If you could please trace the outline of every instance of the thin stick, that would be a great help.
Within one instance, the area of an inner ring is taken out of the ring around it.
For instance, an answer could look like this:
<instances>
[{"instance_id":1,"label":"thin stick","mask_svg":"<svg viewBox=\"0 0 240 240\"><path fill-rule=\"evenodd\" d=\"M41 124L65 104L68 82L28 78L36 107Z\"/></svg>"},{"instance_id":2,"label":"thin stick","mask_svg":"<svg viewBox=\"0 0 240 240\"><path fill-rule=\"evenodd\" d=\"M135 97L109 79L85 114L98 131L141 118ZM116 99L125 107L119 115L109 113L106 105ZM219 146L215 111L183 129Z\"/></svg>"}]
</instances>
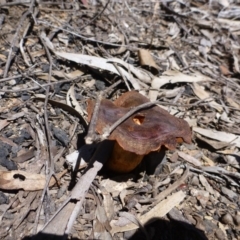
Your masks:
<instances>
[{"instance_id":1,"label":"thin stick","mask_svg":"<svg viewBox=\"0 0 240 240\"><path fill-rule=\"evenodd\" d=\"M113 64L114 66L122 77L128 89L128 91L131 91L131 89L125 76L122 72L121 70L116 63L113 62Z\"/></svg>"},{"instance_id":2,"label":"thin stick","mask_svg":"<svg viewBox=\"0 0 240 240\"><path fill-rule=\"evenodd\" d=\"M100 16L101 16L107 7L110 1L110 0L107 1L107 2L101 11L94 16L87 24L81 27L80 27L79 31L81 31L86 27L90 25L92 23Z\"/></svg>"},{"instance_id":3,"label":"thin stick","mask_svg":"<svg viewBox=\"0 0 240 240\"><path fill-rule=\"evenodd\" d=\"M48 99L50 89L50 85L49 85L46 90L46 96L44 104L44 116L45 128L45 132L47 139L47 146L49 158L50 166L48 173L48 177L45 184L44 189L42 193L41 200L40 204L37 210L37 213L35 218L35 222L34 233L38 232L37 231L37 225L40 214L41 209L45 194L46 194L50 180L52 177L53 176L56 178L54 171L54 163L52 154L51 147L50 148L51 142L50 131L48 121L47 109ZM49 51L44 41L40 35L40 39L45 49L49 61L49 65L48 84L49 84L51 80L52 72L52 65L53 65L51 56Z\"/></svg>"},{"instance_id":4,"label":"thin stick","mask_svg":"<svg viewBox=\"0 0 240 240\"><path fill-rule=\"evenodd\" d=\"M98 95L94 108L90 124L89 125L88 133L86 137L85 138L85 143L87 144L91 144L95 141L97 140L96 134L95 133L95 129L97 122L98 115L101 102L102 99L104 95L108 93L111 89L115 88L115 87L123 81L119 80L103 91Z\"/></svg>"},{"instance_id":5,"label":"thin stick","mask_svg":"<svg viewBox=\"0 0 240 240\"><path fill-rule=\"evenodd\" d=\"M120 125L120 124L126 120L135 113L146 108L149 108L154 106L155 105L160 103L160 101L155 101L153 102L148 102L140 105L132 109L118 120L111 126L105 130L101 137L102 140L107 139L114 129Z\"/></svg>"},{"instance_id":6,"label":"thin stick","mask_svg":"<svg viewBox=\"0 0 240 240\"><path fill-rule=\"evenodd\" d=\"M33 11L32 10L34 6L35 2L35 0L31 0L31 3L28 10L23 14L19 22L19 24L17 28L16 33L15 33L11 43L11 48L10 46L8 57L4 71L3 77L6 78L7 76L10 65L12 59L12 55L13 47L15 46L17 39L19 33L21 28L24 21L27 17L28 15L32 14Z\"/></svg>"},{"instance_id":7,"label":"thin stick","mask_svg":"<svg viewBox=\"0 0 240 240\"><path fill-rule=\"evenodd\" d=\"M119 47L123 47L122 46L127 48L128 49L135 50L139 50L140 48L129 46L131 45L125 45L112 43L98 40L92 39L76 33L71 30L69 30L56 26L55 26L52 24L42 20L38 20L38 23L45 25L50 26L53 28L56 28L63 31L64 32L66 32L78 37L84 40L92 42L99 43L106 45Z\"/></svg>"},{"instance_id":8,"label":"thin stick","mask_svg":"<svg viewBox=\"0 0 240 240\"><path fill-rule=\"evenodd\" d=\"M160 101L155 101L151 102L148 102L140 105L132 109L118 120L111 126L105 129L105 130L101 136L101 140L107 139L109 136L115 129L117 127L123 122L133 115L135 113L146 108L149 108L154 106L155 105L159 104L166 105L170 105L182 107L190 107L194 106L194 104L189 105L175 104L167 103ZM210 103L206 103L207 105Z\"/></svg>"},{"instance_id":9,"label":"thin stick","mask_svg":"<svg viewBox=\"0 0 240 240\"><path fill-rule=\"evenodd\" d=\"M90 75L85 75L87 76L82 76L74 78L75 79L70 79L62 80L58 81L45 84L40 85L35 87L19 89L13 90L9 90L1 89L0 92L8 93L12 93L28 91L38 90L39 88L43 88L49 86L61 83L69 82L73 81L82 80L88 79ZM11 80L11 79L23 76L24 75L16 75L18 76L8 77L10 78L5 78L3 79L4 81ZM0 81L1 83L1 79Z\"/></svg>"},{"instance_id":10,"label":"thin stick","mask_svg":"<svg viewBox=\"0 0 240 240\"><path fill-rule=\"evenodd\" d=\"M93 112L89 126L88 133L86 137L85 138L85 143L88 144L92 144L94 142L95 138L95 128L97 121L99 110L101 102L103 96L103 92L100 92L99 96L97 98L94 108Z\"/></svg>"}]
</instances>

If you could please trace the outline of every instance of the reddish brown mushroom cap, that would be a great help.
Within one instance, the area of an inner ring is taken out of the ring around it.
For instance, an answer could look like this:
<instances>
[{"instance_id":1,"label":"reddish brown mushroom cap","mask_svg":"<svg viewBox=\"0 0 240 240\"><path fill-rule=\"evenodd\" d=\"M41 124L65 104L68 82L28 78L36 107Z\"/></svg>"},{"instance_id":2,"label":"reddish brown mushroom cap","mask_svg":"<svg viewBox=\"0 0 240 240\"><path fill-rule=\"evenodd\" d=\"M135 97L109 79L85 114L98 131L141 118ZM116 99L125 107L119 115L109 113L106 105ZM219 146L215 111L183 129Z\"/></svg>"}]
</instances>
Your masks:
<instances>
[{"instance_id":1,"label":"reddish brown mushroom cap","mask_svg":"<svg viewBox=\"0 0 240 240\"><path fill-rule=\"evenodd\" d=\"M111 134L109 137L110 140L116 140L121 147L126 151L133 152L139 155L145 155L152 151L160 150L162 144L169 149L175 149L175 148L180 138L187 143L191 143L191 131L189 125L185 120L176 118L163 109L157 106L155 106L138 112L134 114L117 127ZM130 91L119 97L114 103L109 100L102 100L99 111L98 120L96 126L96 131L100 134L102 134L105 128L110 126L114 123L131 109L144 103L149 102L147 98L135 91ZM94 106L94 102L89 100L88 107L89 121L90 121Z\"/></svg>"}]
</instances>

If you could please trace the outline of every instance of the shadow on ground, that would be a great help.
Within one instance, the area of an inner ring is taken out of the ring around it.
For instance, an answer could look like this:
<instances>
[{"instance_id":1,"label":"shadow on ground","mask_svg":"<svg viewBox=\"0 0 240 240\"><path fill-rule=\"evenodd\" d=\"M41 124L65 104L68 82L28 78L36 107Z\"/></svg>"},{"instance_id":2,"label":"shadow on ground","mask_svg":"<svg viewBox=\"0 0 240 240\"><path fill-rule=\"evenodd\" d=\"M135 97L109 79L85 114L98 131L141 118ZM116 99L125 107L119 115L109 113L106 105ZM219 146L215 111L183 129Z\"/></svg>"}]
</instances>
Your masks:
<instances>
[{"instance_id":1,"label":"shadow on ground","mask_svg":"<svg viewBox=\"0 0 240 240\"><path fill-rule=\"evenodd\" d=\"M168 221L158 218L156 218L150 221L152 223L146 224L144 231L140 229L126 232L125 231L123 239L130 240L209 240L202 231L187 223L173 220ZM37 235L30 237L26 237L22 240L66 240L68 236L58 236L49 234L39 233ZM83 240L78 238L69 238L72 240ZM114 236L113 239L118 239L118 237Z\"/></svg>"},{"instance_id":2,"label":"shadow on ground","mask_svg":"<svg viewBox=\"0 0 240 240\"><path fill-rule=\"evenodd\" d=\"M194 226L184 222L172 220L168 221L159 218L155 218L150 221L152 223L147 223L145 227L145 232L140 229L139 229L135 232L134 233L130 231L125 233L124 235L125 239L134 240L147 240L145 239L152 240L207 240L209 239L205 236L204 232L194 227Z\"/></svg>"}]
</instances>

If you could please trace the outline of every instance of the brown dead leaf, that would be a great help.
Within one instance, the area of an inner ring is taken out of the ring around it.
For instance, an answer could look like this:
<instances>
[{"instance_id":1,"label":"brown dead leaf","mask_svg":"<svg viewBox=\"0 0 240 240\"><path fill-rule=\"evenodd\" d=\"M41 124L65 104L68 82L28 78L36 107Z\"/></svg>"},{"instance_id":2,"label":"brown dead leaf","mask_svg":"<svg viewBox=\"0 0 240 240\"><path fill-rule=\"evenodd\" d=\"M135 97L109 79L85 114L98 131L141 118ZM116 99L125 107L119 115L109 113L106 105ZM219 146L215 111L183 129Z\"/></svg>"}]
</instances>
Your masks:
<instances>
[{"instance_id":1,"label":"brown dead leaf","mask_svg":"<svg viewBox=\"0 0 240 240\"><path fill-rule=\"evenodd\" d=\"M223 111L223 107L211 98L210 93L206 92L203 87L196 83L193 83L192 85L192 89L196 95L199 99L203 100L207 99L206 100L209 104L210 106L214 108L218 111L221 112Z\"/></svg>"},{"instance_id":2,"label":"brown dead leaf","mask_svg":"<svg viewBox=\"0 0 240 240\"><path fill-rule=\"evenodd\" d=\"M18 163L22 163L34 157L34 155L35 149L33 148L31 149L30 149L26 151L20 155L16 157L12 158L13 161Z\"/></svg>"},{"instance_id":3,"label":"brown dead leaf","mask_svg":"<svg viewBox=\"0 0 240 240\"><path fill-rule=\"evenodd\" d=\"M159 68L153 59L152 55L151 54L148 50L144 49L140 49L138 52L138 54L141 66L149 68L151 72L155 75L158 73L159 69Z\"/></svg>"},{"instance_id":4,"label":"brown dead leaf","mask_svg":"<svg viewBox=\"0 0 240 240\"><path fill-rule=\"evenodd\" d=\"M9 123L5 118L4 120L0 120L0 130L1 130L10 124Z\"/></svg>"},{"instance_id":5,"label":"brown dead leaf","mask_svg":"<svg viewBox=\"0 0 240 240\"><path fill-rule=\"evenodd\" d=\"M225 76L230 76L231 74L231 73L228 68L224 65L220 65L219 67L221 74L223 74Z\"/></svg>"}]
</instances>

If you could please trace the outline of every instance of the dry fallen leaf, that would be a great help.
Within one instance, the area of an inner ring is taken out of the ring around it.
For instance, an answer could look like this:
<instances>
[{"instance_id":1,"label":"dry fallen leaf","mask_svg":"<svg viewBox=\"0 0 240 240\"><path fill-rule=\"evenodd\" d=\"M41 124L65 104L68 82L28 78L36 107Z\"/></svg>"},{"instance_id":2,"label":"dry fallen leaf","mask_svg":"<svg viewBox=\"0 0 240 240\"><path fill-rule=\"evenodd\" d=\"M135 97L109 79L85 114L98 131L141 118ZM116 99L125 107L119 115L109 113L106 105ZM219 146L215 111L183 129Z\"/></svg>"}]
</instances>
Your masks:
<instances>
[{"instance_id":1,"label":"dry fallen leaf","mask_svg":"<svg viewBox=\"0 0 240 240\"><path fill-rule=\"evenodd\" d=\"M183 152L178 151L178 155L185 160L190 163L191 163L196 166L201 166L202 164L198 159L190 155Z\"/></svg>"},{"instance_id":2,"label":"dry fallen leaf","mask_svg":"<svg viewBox=\"0 0 240 240\"><path fill-rule=\"evenodd\" d=\"M0 171L0 189L11 190L15 190L22 189L26 191L31 191L42 190L44 187L46 183L46 176L41 174L30 173L18 170L14 171ZM49 186L53 186L56 182L55 178L53 176L50 181ZM58 174L57 177L58 178L65 174L67 172L63 172Z\"/></svg>"},{"instance_id":3,"label":"dry fallen leaf","mask_svg":"<svg viewBox=\"0 0 240 240\"><path fill-rule=\"evenodd\" d=\"M201 74L196 72L194 75L189 75L182 73L178 71L168 70L163 73L162 76L158 77L154 77L151 84L151 88L152 88L149 92L149 97L151 101L155 101L157 99L158 93L158 89L159 89L166 84L170 83L175 84L173 83L184 82L191 82L208 81L212 81L211 79Z\"/></svg>"},{"instance_id":4,"label":"dry fallen leaf","mask_svg":"<svg viewBox=\"0 0 240 240\"><path fill-rule=\"evenodd\" d=\"M120 65L119 68L121 70L121 74L123 74L131 83L136 90L138 90L141 88L139 84L137 79L132 76L131 72L137 76L139 80L145 81L149 81L151 80L150 76L149 78L150 72L148 76L143 70L135 68L135 67L119 59L111 58L113 59L107 59L99 57L92 56L80 54L71 53L63 52L55 52L56 55L63 58L73 61L77 63L86 64L86 65L100 69L109 71L114 73L118 75L120 75L120 74L113 64L112 62L118 63Z\"/></svg>"},{"instance_id":5,"label":"dry fallen leaf","mask_svg":"<svg viewBox=\"0 0 240 240\"><path fill-rule=\"evenodd\" d=\"M0 120L0 130L1 130L10 124L9 123L5 118L4 120Z\"/></svg>"},{"instance_id":6,"label":"dry fallen leaf","mask_svg":"<svg viewBox=\"0 0 240 240\"><path fill-rule=\"evenodd\" d=\"M192 88L197 97L202 100L206 99L205 101L209 103L210 106L214 108L218 111L221 112L223 111L223 107L212 99L210 95L210 93L209 93L202 88L201 86L196 83L193 83L192 86Z\"/></svg>"},{"instance_id":7,"label":"dry fallen leaf","mask_svg":"<svg viewBox=\"0 0 240 240\"><path fill-rule=\"evenodd\" d=\"M211 129L205 129L198 127L193 127L193 131L194 131L202 135L211 139L214 139L223 142L228 142L230 144L234 144L238 147L240 147L240 137L237 135L229 133L218 131Z\"/></svg>"},{"instance_id":8,"label":"dry fallen leaf","mask_svg":"<svg viewBox=\"0 0 240 240\"><path fill-rule=\"evenodd\" d=\"M78 112L79 112L80 115L84 116L84 112L80 105L75 96L74 85L72 85L68 91L66 97L67 105L72 107Z\"/></svg>"},{"instance_id":9,"label":"dry fallen leaf","mask_svg":"<svg viewBox=\"0 0 240 240\"><path fill-rule=\"evenodd\" d=\"M140 62L141 66L147 67L150 68L151 71L154 75L158 73L159 69L159 68L153 59L152 55L151 55L150 51L149 51L145 49L140 49L138 52Z\"/></svg>"}]
</instances>

